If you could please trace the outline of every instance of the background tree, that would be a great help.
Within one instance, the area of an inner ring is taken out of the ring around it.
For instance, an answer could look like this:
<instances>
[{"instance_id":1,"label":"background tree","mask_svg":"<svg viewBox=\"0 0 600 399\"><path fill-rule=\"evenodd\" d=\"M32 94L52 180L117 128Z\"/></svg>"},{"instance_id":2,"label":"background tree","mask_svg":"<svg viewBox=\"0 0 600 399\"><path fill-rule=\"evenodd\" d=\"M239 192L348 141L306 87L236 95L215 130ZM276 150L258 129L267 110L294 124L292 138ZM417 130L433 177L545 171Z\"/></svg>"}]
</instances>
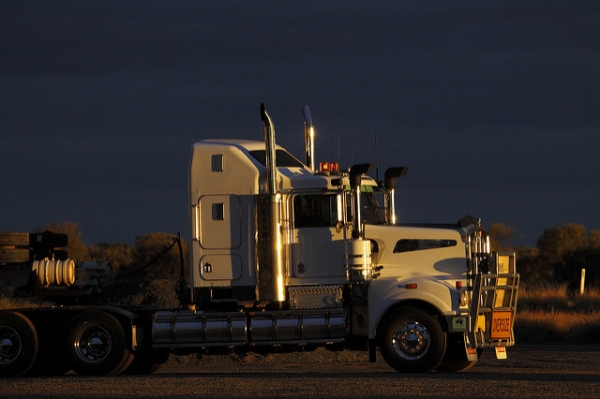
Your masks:
<instances>
[{"instance_id":1,"label":"background tree","mask_svg":"<svg viewBox=\"0 0 600 399\"><path fill-rule=\"evenodd\" d=\"M520 273L522 282L533 285L541 285L551 281L553 272L552 268L545 267L542 263L539 262L539 251L537 248L525 246L515 248L517 263L517 271Z\"/></svg>"},{"instance_id":2,"label":"background tree","mask_svg":"<svg viewBox=\"0 0 600 399\"><path fill-rule=\"evenodd\" d=\"M545 230L537 244L539 251L539 262L554 271L552 278L556 281L565 281L570 283L571 288L578 287L581 269L585 267L588 281L593 282L600 267L600 232L592 230L588 232L583 225L569 223L561 226Z\"/></svg>"},{"instance_id":3,"label":"background tree","mask_svg":"<svg viewBox=\"0 0 600 399\"><path fill-rule=\"evenodd\" d=\"M144 278L160 278L176 280L180 277L180 256L177 243L169 251L159 258L155 259L161 252L174 243L175 235L161 232L155 232L138 236L135 241L134 250L135 267L141 267L153 261L152 265L143 271ZM187 261L187 243L182 242L182 247L184 255L184 271L187 277L188 270Z\"/></svg>"},{"instance_id":4,"label":"background tree","mask_svg":"<svg viewBox=\"0 0 600 399\"><path fill-rule=\"evenodd\" d=\"M508 226L501 223L495 223L490 225L488 232L490 239L490 243L493 251L509 250L513 248L513 241L515 234L517 230L515 226Z\"/></svg>"},{"instance_id":5,"label":"background tree","mask_svg":"<svg viewBox=\"0 0 600 399\"><path fill-rule=\"evenodd\" d=\"M554 265L562 262L573 256L584 244L586 231L585 227L579 224L568 223L561 226L544 230L542 236L538 239L537 246L539 250L540 260L550 265Z\"/></svg>"},{"instance_id":6,"label":"background tree","mask_svg":"<svg viewBox=\"0 0 600 399\"><path fill-rule=\"evenodd\" d=\"M493 251L513 251L516 253L517 265L517 270L521 276L521 281L533 285L546 283L552 279L552 268L545 267L539 260L539 249L527 246L514 246L514 241L517 230L515 226L508 226L501 223L491 224L488 230L490 237L490 243Z\"/></svg>"},{"instance_id":7,"label":"background tree","mask_svg":"<svg viewBox=\"0 0 600 399\"><path fill-rule=\"evenodd\" d=\"M112 264L115 275L118 275L120 269L130 267L135 263L134 248L124 243L100 243L89 247L89 255L94 260L101 260L110 262Z\"/></svg>"}]
</instances>

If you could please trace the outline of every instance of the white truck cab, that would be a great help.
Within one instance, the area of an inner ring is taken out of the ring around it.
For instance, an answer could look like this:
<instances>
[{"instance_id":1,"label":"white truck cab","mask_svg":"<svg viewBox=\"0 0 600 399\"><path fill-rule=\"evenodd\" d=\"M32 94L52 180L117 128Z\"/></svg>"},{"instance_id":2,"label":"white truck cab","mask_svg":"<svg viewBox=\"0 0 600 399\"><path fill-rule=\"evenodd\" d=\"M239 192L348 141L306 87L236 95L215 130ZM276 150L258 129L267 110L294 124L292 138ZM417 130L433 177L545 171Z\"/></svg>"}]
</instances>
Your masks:
<instances>
[{"instance_id":1,"label":"white truck cab","mask_svg":"<svg viewBox=\"0 0 600 399\"><path fill-rule=\"evenodd\" d=\"M347 343L362 339L370 345L372 358L377 345L391 366L402 371L424 371L433 369L460 370L473 365L483 347L503 347L515 344L512 330L518 283L514 254L492 254L478 218L467 217L454 224L396 224L394 197L396 179L407 172L408 168L398 167L388 169L384 183L379 183L367 175L371 164L356 165L342 172L337 164L324 162L315 171L312 135L307 132L307 160L305 164L276 144L274 126L263 107L262 115L265 126L265 141L229 140L207 140L194 144L191 155L189 181L190 214L193 243L191 250L192 302L200 309L241 311L250 313L250 329L265 323L273 333L266 342L255 342L252 333L244 344L284 345L288 342ZM308 327L307 323L318 324L324 333L307 341L301 332ZM326 327L332 317L336 320L336 335ZM313 129L310 118L305 109L305 130ZM494 331L495 325L504 325L504 331ZM299 333L290 333L285 327L290 325ZM253 324L253 317L260 317L261 323Z\"/></svg>"}]
</instances>

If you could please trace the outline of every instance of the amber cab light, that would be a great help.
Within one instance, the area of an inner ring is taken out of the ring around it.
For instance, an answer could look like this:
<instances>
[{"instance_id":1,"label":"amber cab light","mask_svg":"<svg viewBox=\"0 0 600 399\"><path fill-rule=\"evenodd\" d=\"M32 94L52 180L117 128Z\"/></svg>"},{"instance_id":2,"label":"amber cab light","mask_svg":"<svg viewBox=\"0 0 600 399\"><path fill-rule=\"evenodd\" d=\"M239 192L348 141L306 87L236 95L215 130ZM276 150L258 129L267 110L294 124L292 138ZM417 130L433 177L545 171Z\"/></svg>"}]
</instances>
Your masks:
<instances>
[{"instance_id":1,"label":"amber cab light","mask_svg":"<svg viewBox=\"0 0 600 399\"><path fill-rule=\"evenodd\" d=\"M336 162L320 162L319 165L319 170L322 172L335 172L339 171L339 164Z\"/></svg>"}]
</instances>

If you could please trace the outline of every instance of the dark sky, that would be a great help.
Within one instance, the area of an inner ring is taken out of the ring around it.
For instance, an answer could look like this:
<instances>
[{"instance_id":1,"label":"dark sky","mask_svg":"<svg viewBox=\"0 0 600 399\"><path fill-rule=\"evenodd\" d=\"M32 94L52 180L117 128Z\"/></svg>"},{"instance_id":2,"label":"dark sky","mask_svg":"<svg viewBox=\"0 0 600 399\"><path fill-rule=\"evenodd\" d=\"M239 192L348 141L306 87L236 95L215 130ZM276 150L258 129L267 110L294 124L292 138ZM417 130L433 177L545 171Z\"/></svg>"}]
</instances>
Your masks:
<instances>
[{"instance_id":1,"label":"dark sky","mask_svg":"<svg viewBox=\"0 0 600 399\"><path fill-rule=\"evenodd\" d=\"M520 244L534 245L544 229L571 222L600 230L600 3L596 1L319 1L17 1L0 2L0 231L25 231L54 222L73 221L79 225L85 243L133 242L137 235L154 231L179 232L188 239L187 167L191 143L208 138L243 138L263 140L259 106L263 101L275 123L278 143L302 157L302 106L309 103L317 131L316 160L336 160L338 146L342 167L375 160L375 136L379 144L379 177L387 166L410 166L410 173L398 182L399 219L408 222L454 222L468 214L482 217L485 226L497 222L516 227Z\"/></svg>"}]
</instances>

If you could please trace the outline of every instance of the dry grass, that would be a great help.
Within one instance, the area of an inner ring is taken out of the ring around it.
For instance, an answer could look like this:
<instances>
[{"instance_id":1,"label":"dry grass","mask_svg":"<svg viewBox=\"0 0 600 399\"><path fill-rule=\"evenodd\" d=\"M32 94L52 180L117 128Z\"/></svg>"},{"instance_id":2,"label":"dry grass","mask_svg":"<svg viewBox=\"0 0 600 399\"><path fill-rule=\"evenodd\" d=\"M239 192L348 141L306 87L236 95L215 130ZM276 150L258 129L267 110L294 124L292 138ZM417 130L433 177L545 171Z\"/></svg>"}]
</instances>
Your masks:
<instances>
[{"instance_id":1,"label":"dry grass","mask_svg":"<svg viewBox=\"0 0 600 399\"><path fill-rule=\"evenodd\" d=\"M6 309L25 308L32 308L44 306L53 306L54 304L46 301L42 301L38 298L34 297L13 297L14 288L4 287L0 287L0 310Z\"/></svg>"},{"instance_id":2,"label":"dry grass","mask_svg":"<svg viewBox=\"0 0 600 399\"><path fill-rule=\"evenodd\" d=\"M34 307L38 307L44 304L37 300L34 300L18 298L11 298L0 296L0 310L3 309L25 308Z\"/></svg>"},{"instance_id":3,"label":"dry grass","mask_svg":"<svg viewBox=\"0 0 600 399\"><path fill-rule=\"evenodd\" d=\"M515 333L517 342L537 343L542 342L558 342L575 344L592 343L600 343L600 291L596 289L589 289L583 294L569 292L566 285L555 285L531 288L525 287L520 288L517 315L515 323Z\"/></svg>"},{"instance_id":4,"label":"dry grass","mask_svg":"<svg viewBox=\"0 0 600 399\"><path fill-rule=\"evenodd\" d=\"M574 344L595 343L600 343L600 312L596 311L592 312L576 312L570 313L558 311L540 311L518 310L515 322L515 333L517 342L537 343L550 342L558 342Z\"/></svg>"}]
</instances>

